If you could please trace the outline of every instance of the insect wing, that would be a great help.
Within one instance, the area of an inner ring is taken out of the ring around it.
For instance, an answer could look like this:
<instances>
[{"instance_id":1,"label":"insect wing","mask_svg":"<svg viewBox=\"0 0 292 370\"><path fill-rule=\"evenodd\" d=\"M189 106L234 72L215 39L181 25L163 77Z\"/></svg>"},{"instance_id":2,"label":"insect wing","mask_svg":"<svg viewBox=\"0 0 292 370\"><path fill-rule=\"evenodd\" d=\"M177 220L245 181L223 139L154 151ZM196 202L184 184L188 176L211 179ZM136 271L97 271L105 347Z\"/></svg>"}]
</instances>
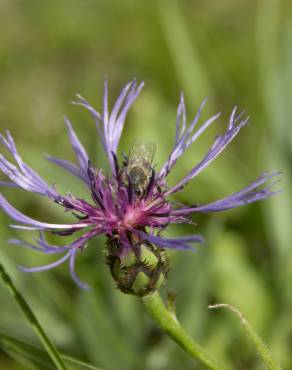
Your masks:
<instances>
[{"instance_id":1,"label":"insect wing","mask_svg":"<svg viewBox=\"0 0 292 370\"><path fill-rule=\"evenodd\" d=\"M139 159L142 159L148 162L148 163L152 163L153 160L155 155L156 150L156 146L154 142L149 141L145 142L141 141L135 141L130 150L129 155L129 162L131 162L135 161Z\"/></svg>"}]
</instances>

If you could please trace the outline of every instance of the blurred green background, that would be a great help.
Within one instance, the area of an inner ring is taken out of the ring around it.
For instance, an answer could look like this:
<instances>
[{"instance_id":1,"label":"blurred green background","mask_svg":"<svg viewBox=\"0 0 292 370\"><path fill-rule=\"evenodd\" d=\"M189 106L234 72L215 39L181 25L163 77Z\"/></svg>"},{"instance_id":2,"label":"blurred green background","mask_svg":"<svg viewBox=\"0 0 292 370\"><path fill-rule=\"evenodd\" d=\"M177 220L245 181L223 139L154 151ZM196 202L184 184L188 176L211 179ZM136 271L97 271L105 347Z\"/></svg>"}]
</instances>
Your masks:
<instances>
[{"instance_id":1,"label":"blurred green background","mask_svg":"<svg viewBox=\"0 0 292 370\"><path fill-rule=\"evenodd\" d=\"M161 165L173 144L176 113L180 90L185 92L189 122L204 97L210 97L202 119L222 110L221 119L181 158L169 181L173 183L195 164L207 150L215 135L226 127L228 117L234 105L246 110L251 117L251 122L220 157L186 188L176 199L190 204L212 201L239 190L253 180L264 170L280 170L284 172L281 183L276 186L284 191L275 198L219 214L194 217L198 225L195 231L205 236L208 242L195 253L171 252L172 266L168 284L177 294L177 313L182 323L200 343L225 364L225 369L263 369L254 349L249 343L237 319L227 312L208 311L208 303L226 302L236 305L265 340L286 370L292 369L292 275L291 222L292 94L292 9L290 1L262 0L258 1L204 0L193 1L75 0L42 1L0 0L0 127L10 129L25 160L51 183L55 181L61 192L71 191L79 195L85 194L83 186L44 159L43 152L73 160L63 121L64 114L69 116L78 134L97 166L105 166L106 162L91 119L87 112L68 103L78 91L97 108L101 107L103 78L106 72L109 82L111 103L115 99L122 85L135 76L147 84L129 115L120 149L127 151L133 138L141 136L150 138L157 143L156 164ZM200 369L181 350L158 330L146 315L139 301L116 290L104 262L104 239L95 239L77 260L77 271L80 278L94 286L90 293L79 290L70 279L67 265L40 274L23 274L16 269L17 263L32 266L51 262L50 257L7 244L7 239L18 236L30 240L31 235L8 228L9 218L0 212L0 258L55 343L62 352L77 357L105 370L155 370ZM35 335L20 313L5 286L0 282L0 332L25 342L39 345ZM28 215L53 222L60 222L66 217L59 208L42 199L19 190L3 189L4 194L11 202ZM45 363L39 364L5 345L2 339L0 354L0 368L6 370L29 369L47 369ZM170 234L177 235L193 232L193 227L178 226L171 229Z\"/></svg>"}]
</instances>

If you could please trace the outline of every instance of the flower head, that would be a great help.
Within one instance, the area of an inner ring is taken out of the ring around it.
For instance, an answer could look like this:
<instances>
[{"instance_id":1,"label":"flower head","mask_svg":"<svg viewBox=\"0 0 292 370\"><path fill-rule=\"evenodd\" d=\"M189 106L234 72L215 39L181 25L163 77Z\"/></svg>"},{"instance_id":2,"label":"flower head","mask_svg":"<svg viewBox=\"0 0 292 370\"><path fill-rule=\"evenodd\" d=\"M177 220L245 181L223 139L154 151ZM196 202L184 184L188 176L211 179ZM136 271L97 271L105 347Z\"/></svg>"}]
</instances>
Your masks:
<instances>
[{"instance_id":1,"label":"flower head","mask_svg":"<svg viewBox=\"0 0 292 370\"><path fill-rule=\"evenodd\" d=\"M48 156L47 159L61 167L83 181L91 194L92 201L88 202L71 194L65 195L59 193L55 187L48 184L30 167L23 161L16 148L13 138L7 130L6 136L0 135L0 140L12 155L14 164L0 154L0 169L9 178L11 182L0 182L1 186L20 188L49 198L75 217L74 222L66 224L48 223L33 219L16 210L0 193L0 206L17 224L12 227L27 230L39 230L40 235L34 245L18 239L9 240L13 244L17 244L50 254L63 255L56 262L42 266L30 268L21 267L23 271L34 272L47 270L59 265L68 260L72 277L80 287L86 288L88 286L81 282L74 271L74 265L77 252L86 246L88 241L101 233L107 237L108 259L114 278L121 283L118 279L122 276L122 288L127 292L134 293L138 291L133 288L133 276L141 272L145 273L148 278L146 290L138 290L141 295L150 291L160 278L160 274L167 275L167 259L161 254L166 248L183 250L191 249L193 243L200 243L204 240L199 234L172 238L163 237L163 230L172 223L190 223L188 216L194 213L205 213L222 211L266 198L277 193L270 190L271 185L265 185L268 181L278 175L278 173L264 174L242 190L224 198L208 204L192 206L174 206L169 197L182 190L185 186L217 157L247 123L249 118L242 118L242 113L238 115L235 107L232 111L226 131L215 139L213 144L201 161L197 164L175 185L168 185L167 177L180 157L220 115L215 115L199 126L199 120L206 101L202 103L194 119L187 126L184 99L182 94L177 113L175 142L169 157L157 173L152 166L154 143L135 142L128 155L120 161L116 154L128 111L138 96L143 86L134 80L124 86L110 113L108 107L108 90L106 80L104 87L103 112L99 113L81 96L77 95L78 100L74 104L80 105L88 110L95 121L100 140L108 159L111 175L106 175L102 170L94 168L86 151L75 133L69 120L65 119L69 137L76 156L76 163ZM83 234L67 245L61 246L49 244L45 238L45 232L53 232L65 237L81 230ZM155 254L157 263L150 266L144 260L145 248ZM140 267L133 272L133 263L125 273L126 262L130 254L135 258L134 265Z\"/></svg>"}]
</instances>

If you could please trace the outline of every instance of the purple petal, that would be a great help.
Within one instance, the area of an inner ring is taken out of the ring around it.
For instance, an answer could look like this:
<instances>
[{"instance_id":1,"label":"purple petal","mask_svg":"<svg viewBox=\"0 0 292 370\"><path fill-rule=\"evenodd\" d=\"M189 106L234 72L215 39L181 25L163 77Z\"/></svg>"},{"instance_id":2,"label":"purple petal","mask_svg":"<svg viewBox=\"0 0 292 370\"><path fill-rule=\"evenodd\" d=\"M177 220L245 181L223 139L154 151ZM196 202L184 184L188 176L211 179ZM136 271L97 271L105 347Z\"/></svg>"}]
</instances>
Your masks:
<instances>
[{"instance_id":1,"label":"purple petal","mask_svg":"<svg viewBox=\"0 0 292 370\"><path fill-rule=\"evenodd\" d=\"M101 127L100 125L103 121L103 119L99 112L98 112L91 106L87 100L83 98L80 94L76 94L76 97L80 100L78 101L72 101L72 104L81 106L88 110L91 114L93 118L95 121L98 132L100 139L105 151L107 151L107 148L104 136L104 127Z\"/></svg>"},{"instance_id":2,"label":"purple petal","mask_svg":"<svg viewBox=\"0 0 292 370\"><path fill-rule=\"evenodd\" d=\"M44 251L44 249L36 246L23 240L17 239L11 239L7 241L9 242L8 243L12 245L18 245L23 247L28 248L42 252Z\"/></svg>"},{"instance_id":3,"label":"purple petal","mask_svg":"<svg viewBox=\"0 0 292 370\"><path fill-rule=\"evenodd\" d=\"M38 246L19 239L10 239L9 244L19 245L28 248L43 252L43 253L50 254L61 253L66 252L70 250L80 249L82 247L87 243L90 238L94 237L98 233L95 229L86 233L71 243L64 246L50 244L46 241L45 236L43 231L38 232L40 234L39 238L33 238L35 242L36 242Z\"/></svg>"},{"instance_id":4,"label":"purple petal","mask_svg":"<svg viewBox=\"0 0 292 370\"><path fill-rule=\"evenodd\" d=\"M41 222L33 219L23 214L19 211L14 208L3 196L0 192L0 206L14 221L33 226L31 227L33 228L29 227L20 225L14 227L18 228L31 230L32 229L70 229L78 227L86 227L90 225L90 223L65 224L54 224Z\"/></svg>"},{"instance_id":5,"label":"purple petal","mask_svg":"<svg viewBox=\"0 0 292 370\"><path fill-rule=\"evenodd\" d=\"M233 194L229 196L214 202L205 205L193 207L188 207L172 211L171 213L177 216L181 215L185 215L196 212L206 213L213 212L218 212L223 211L240 206L264 199L270 197L279 193L278 191L273 192L269 191L272 186L279 181L275 181L262 189L257 188L262 185L268 181L272 178L279 175L279 172L275 172L270 175L265 174L261 175L258 179L251 184L240 191Z\"/></svg>"},{"instance_id":6,"label":"purple petal","mask_svg":"<svg viewBox=\"0 0 292 370\"><path fill-rule=\"evenodd\" d=\"M116 121L114 126L115 128L113 132L113 135L112 146L109 151L113 151L116 153L119 142L122 132L127 113L137 98L141 91L144 86L144 82L141 82L139 86L136 89L136 85L135 80L132 85L124 105Z\"/></svg>"},{"instance_id":7,"label":"purple petal","mask_svg":"<svg viewBox=\"0 0 292 370\"><path fill-rule=\"evenodd\" d=\"M185 237L175 238L165 238L152 235L142 232L138 232L141 237L149 242L154 244L160 247L165 248L175 249L182 250L193 249L193 247L189 244L192 243L203 243L204 241L203 237L199 235L183 236Z\"/></svg>"},{"instance_id":8,"label":"purple petal","mask_svg":"<svg viewBox=\"0 0 292 370\"><path fill-rule=\"evenodd\" d=\"M185 132L186 126L186 111L185 106L183 93L181 93L180 100L180 102L178 106L177 113L176 128L176 132L175 145L178 143L180 136L181 138L184 132Z\"/></svg>"},{"instance_id":9,"label":"purple petal","mask_svg":"<svg viewBox=\"0 0 292 370\"><path fill-rule=\"evenodd\" d=\"M114 106L112 114L110 116L108 124L108 133L106 130L104 133L105 139L107 146L107 152L111 168L114 175L115 173L115 167L112 155L112 152L116 153L125 122L126 116L130 108L138 96L140 92L144 85L143 81L137 88L136 80L134 80L126 85L120 94ZM119 115L117 107L120 110Z\"/></svg>"},{"instance_id":10,"label":"purple petal","mask_svg":"<svg viewBox=\"0 0 292 370\"><path fill-rule=\"evenodd\" d=\"M50 269L54 268L60 265L66 261L70 256L72 252L71 249L67 254L60 259L50 264L29 268L19 265L18 266L19 269L24 272L37 272L46 271Z\"/></svg>"},{"instance_id":11,"label":"purple petal","mask_svg":"<svg viewBox=\"0 0 292 370\"><path fill-rule=\"evenodd\" d=\"M107 141L106 139L108 131L108 115L109 117L108 110L108 87L107 78L105 78L104 81L104 90L103 107L103 113L102 118L104 130L104 133L105 141Z\"/></svg>"},{"instance_id":12,"label":"purple petal","mask_svg":"<svg viewBox=\"0 0 292 370\"><path fill-rule=\"evenodd\" d=\"M158 175L159 179L165 178L169 173L171 169L175 164L181 155L187 150L190 145L194 143L209 126L219 117L220 113L218 113L210 118L205 123L201 125L199 129L192 134L193 131L200 117L202 109L206 103L207 99L203 101L194 119L189 126L185 133L185 108L184 104L183 97L181 97L181 101L178 108L178 111L176 127L176 139L174 147L168 159L161 169ZM182 127L179 133L180 122L181 120L181 114L183 117Z\"/></svg>"},{"instance_id":13,"label":"purple petal","mask_svg":"<svg viewBox=\"0 0 292 370\"><path fill-rule=\"evenodd\" d=\"M12 182L8 182L0 181L0 186L8 187L12 187L16 188L14 187L18 188L19 186L16 184Z\"/></svg>"},{"instance_id":14,"label":"purple petal","mask_svg":"<svg viewBox=\"0 0 292 370\"><path fill-rule=\"evenodd\" d=\"M194 119L193 120L185 133L180 139L180 144L184 141L189 137L191 133L194 129L198 122L201 115L201 113L207 101L207 98L205 98L201 104L196 114Z\"/></svg>"},{"instance_id":15,"label":"purple petal","mask_svg":"<svg viewBox=\"0 0 292 370\"><path fill-rule=\"evenodd\" d=\"M14 159L18 166L16 166L10 162L2 155L0 155L0 170L6 174L10 179L14 183L18 186L28 191L38 193L47 197L54 200L58 195L55 189L47 184L35 171L23 162L20 156L17 151L14 141L11 135L7 129L7 140L4 136L0 135L0 139L12 155Z\"/></svg>"},{"instance_id":16,"label":"purple petal","mask_svg":"<svg viewBox=\"0 0 292 370\"><path fill-rule=\"evenodd\" d=\"M30 178L20 172L17 167L8 161L0 154L0 170L10 178L10 180L14 182L17 186L22 188L25 190L29 191L43 194L43 189L39 190L39 186L32 182Z\"/></svg>"},{"instance_id":17,"label":"purple petal","mask_svg":"<svg viewBox=\"0 0 292 370\"><path fill-rule=\"evenodd\" d=\"M177 184L173 187L168 190L165 194L168 195L172 194L182 189L191 179L197 175L217 157L224 149L234 138L238 133L243 126L247 124L249 118L241 121L236 125L237 120L238 122L238 117L235 117L235 109L234 109L231 116L229 126L227 131L216 139L213 145L202 160Z\"/></svg>"},{"instance_id":18,"label":"purple petal","mask_svg":"<svg viewBox=\"0 0 292 370\"><path fill-rule=\"evenodd\" d=\"M86 100L79 95L77 95L80 101L73 103L84 107L91 112L92 115L96 122L97 128L111 167L113 175L115 172L115 167L112 155L112 152L116 153L121 135L123 130L124 124L128 111L138 96L144 84L143 81L137 88L135 79L127 84L122 90L115 103L111 114L109 116L108 107L108 89L107 82L105 79L104 86L103 115L102 115L93 108L90 105ZM100 125L100 124L102 124L102 129Z\"/></svg>"},{"instance_id":19,"label":"purple petal","mask_svg":"<svg viewBox=\"0 0 292 370\"><path fill-rule=\"evenodd\" d=\"M65 123L67 127L70 140L77 159L79 166L81 174L86 178L87 176L87 169L89 158L86 151L81 143L72 127L72 126L69 120L65 116Z\"/></svg>"},{"instance_id":20,"label":"purple petal","mask_svg":"<svg viewBox=\"0 0 292 370\"><path fill-rule=\"evenodd\" d=\"M87 175L85 176L80 170L77 166L70 162L66 160L60 159L46 154L46 159L55 164L59 166L72 174L77 177L81 180L86 183L86 185L90 186L89 180Z\"/></svg>"},{"instance_id":21,"label":"purple petal","mask_svg":"<svg viewBox=\"0 0 292 370\"><path fill-rule=\"evenodd\" d=\"M71 276L76 283L79 287L85 290L89 290L91 289L88 284L82 282L78 277L74 269L75 265L75 261L77 250L73 250L70 256L70 272Z\"/></svg>"},{"instance_id":22,"label":"purple petal","mask_svg":"<svg viewBox=\"0 0 292 370\"><path fill-rule=\"evenodd\" d=\"M129 91L130 87L131 87L135 84L136 85L134 81L130 81L128 84L123 87L118 98L115 103L111 113L109 121L110 121L109 124L107 135L110 135L111 132L113 132L115 123L123 103Z\"/></svg>"},{"instance_id":23,"label":"purple petal","mask_svg":"<svg viewBox=\"0 0 292 370\"><path fill-rule=\"evenodd\" d=\"M22 246L22 247L31 249L39 251L43 253L50 254L54 254L63 253L71 249L67 246L63 247L50 246L50 245L40 240L36 240L36 241L41 247L27 242L23 240L17 239L10 239L8 242L9 244Z\"/></svg>"},{"instance_id":24,"label":"purple petal","mask_svg":"<svg viewBox=\"0 0 292 370\"><path fill-rule=\"evenodd\" d=\"M48 244L45 240L43 232L40 232L40 238L35 241L41 246L41 248L29 243L16 239L11 239L10 243L19 245L41 251L47 254L56 253L67 252L62 258L52 263L45 265L29 268L21 266L18 266L22 271L27 272L36 272L45 271L56 267L60 265L69 259L70 273L74 281L82 288L87 290L91 288L86 284L81 282L77 276L74 270L75 261L77 250L84 246L88 240L97 234L97 230L91 230L73 242L63 247L56 246Z\"/></svg>"}]
</instances>

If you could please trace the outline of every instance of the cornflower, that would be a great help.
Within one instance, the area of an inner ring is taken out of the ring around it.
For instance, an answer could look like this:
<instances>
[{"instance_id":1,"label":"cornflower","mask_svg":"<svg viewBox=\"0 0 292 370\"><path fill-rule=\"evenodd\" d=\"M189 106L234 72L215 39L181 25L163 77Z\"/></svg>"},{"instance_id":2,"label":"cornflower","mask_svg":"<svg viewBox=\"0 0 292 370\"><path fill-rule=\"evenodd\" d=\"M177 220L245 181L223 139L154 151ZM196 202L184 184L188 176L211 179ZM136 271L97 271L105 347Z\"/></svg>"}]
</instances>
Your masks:
<instances>
[{"instance_id":1,"label":"cornflower","mask_svg":"<svg viewBox=\"0 0 292 370\"><path fill-rule=\"evenodd\" d=\"M175 141L170 155L159 171L155 171L151 163L153 159L153 143L135 143L130 154L120 161L117 156L118 146L128 112L143 87L143 82L139 84L134 79L122 89L111 111L108 108L108 91L107 80L104 85L103 112L99 113L80 94L74 103L87 109L95 121L99 137L108 160L110 171L109 175L93 166L85 149L75 133L69 120L65 118L69 138L76 156L76 164L66 160L48 156L47 159L64 169L86 184L93 200L89 202L71 194L63 195L58 192L55 185L50 185L23 161L8 130L5 137L0 135L1 141L14 158L14 164L0 154L0 169L9 178L11 182L0 182L1 186L21 188L29 192L40 194L61 206L66 212L70 212L75 218L72 223L47 223L28 217L16 209L0 194L0 207L18 224L10 226L18 229L39 231L39 237L34 239L34 244L18 239L11 239L10 243L24 246L48 254L63 255L56 261L46 265L30 268L19 266L21 270L28 272L37 272L51 269L69 261L69 267L72 278L81 287L87 289L88 285L80 281L75 272L74 267L77 253L87 245L88 241L98 235L106 235L107 260L113 277L122 291L143 296L155 290L168 271L167 258L164 253L165 249L187 250L193 248L192 243L203 243L203 237L197 234L172 238L163 237L163 230L172 223L190 223L189 216L196 213L209 213L223 211L267 198L278 193L269 189L274 183L266 184L279 173L264 173L249 185L234 194L208 204L185 205L175 206L169 197L180 191L218 156L248 122L250 118L243 118L243 113L237 114L236 106L232 111L226 131L221 135L216 137L213 144L201 161L194 166L177 184L168 185L167 177L181 156L205 131L219 116L219 112L197 127L206 100L204 100L191 123L187 125L184 98L182 93L177 112ZM62 246L50 244L45 237L46 232L57 234L64 237L83 231L74 241Z\"/></svg>"}]
</instances>

